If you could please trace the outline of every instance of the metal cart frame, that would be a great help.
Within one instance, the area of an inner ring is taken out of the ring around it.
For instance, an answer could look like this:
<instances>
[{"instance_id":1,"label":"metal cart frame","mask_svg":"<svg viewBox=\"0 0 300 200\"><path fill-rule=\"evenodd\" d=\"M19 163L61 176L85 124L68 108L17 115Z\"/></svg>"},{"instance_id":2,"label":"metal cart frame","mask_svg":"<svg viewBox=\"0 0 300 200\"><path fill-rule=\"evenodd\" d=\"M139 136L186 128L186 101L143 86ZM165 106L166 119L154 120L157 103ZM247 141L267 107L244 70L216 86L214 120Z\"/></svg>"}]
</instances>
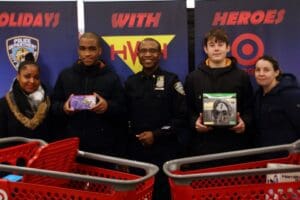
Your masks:
<instances>
[{"instance_id":1,"label":"metal cart frame","mask_svg":"<svg viewBox=\"0 0 300 200\"><path fill-rule=\"evenodd\" d=\"M212 199L220 199L224 200L228 199L233 200L237 199L242 200L260 199L300 199L300 181L283 183L266 183L266 177L268 174L272 174L292 172L300 172L300 139L295 142L290 144L265 147L235 151L191 157L173 160L166 162L163 167L164 172L168 175L173 200L185 199L188 200L201 199L205 200ZM182 166L197 163L203 163L208 161L212 161L242 157L247 156L259 155L267 153L273 153L280 152L285 151L289 152L288 157L260 160L208 168L184 171L180 170ZM281 167L274 169L268 168L265 166L269 163L289 163L298 164L299 166ZM267 198L267 194L270 198Z\"/></svg>"},{"instance_id":2,"label":"metal cart frame","mask_svg":"<svg viewBox=\"0 0 300 200\"><path fill-rule=\"evenodd\" d=\"M25 143L10 147L0 150L0 162L5 164L0 164L0 171L23 176L23 181L18 182L14 182L3 179L0 179L0 199L29 199L94 199L115 199L117 200L122 199L151 200L154 180L154 175L159 171L158 167L152 164L98 154L78 150L79 138L70 138L56 142L47 144L45 141L20 137L0 138L0 144L11 142L16 143ZM133 175L128 172L124 172L76 163L74 158L81 157L104 162L142 169L146 172L144 176ZM20 156L27 161L25 166L16 166L16 157Z\"/></svg>"}]
</instances>

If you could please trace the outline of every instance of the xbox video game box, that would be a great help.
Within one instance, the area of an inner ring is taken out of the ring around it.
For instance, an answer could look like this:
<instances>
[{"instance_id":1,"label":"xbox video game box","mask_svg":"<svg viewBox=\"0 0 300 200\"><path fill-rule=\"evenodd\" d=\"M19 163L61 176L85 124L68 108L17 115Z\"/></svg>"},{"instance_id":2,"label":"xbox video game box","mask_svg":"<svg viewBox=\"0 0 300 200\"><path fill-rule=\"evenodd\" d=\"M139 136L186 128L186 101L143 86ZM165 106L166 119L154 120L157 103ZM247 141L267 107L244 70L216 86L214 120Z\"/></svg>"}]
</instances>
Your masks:
<instances>
[{"instance_id":1,"label":"xbox video game box","mask_svg":"<svg viewBox=\"0 0 300 200\"><path fill-rule=\"evenodd\" d=\"M203 93L203 124L209 126L233 126L237 124L237 104L236 93Z\"/></svg>"}]
</instances>

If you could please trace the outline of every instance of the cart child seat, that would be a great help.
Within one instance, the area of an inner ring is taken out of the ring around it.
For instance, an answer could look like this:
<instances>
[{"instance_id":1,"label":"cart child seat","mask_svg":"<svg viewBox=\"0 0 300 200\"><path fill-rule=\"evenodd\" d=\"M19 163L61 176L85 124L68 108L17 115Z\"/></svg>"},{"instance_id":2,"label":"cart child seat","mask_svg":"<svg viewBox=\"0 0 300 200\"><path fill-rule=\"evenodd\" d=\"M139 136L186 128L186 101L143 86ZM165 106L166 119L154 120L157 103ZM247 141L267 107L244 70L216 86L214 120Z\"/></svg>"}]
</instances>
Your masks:
<instances>
[{"instance_id":1,"label":"cart child seat","mask_svg":"<svg viewBox=\"0 0 300 200\"><path fill-rule=\"evenodd\" d=\"M63 140L57 141L43 146L38 149L33 157L28 161L27 167L40 169L44 169L65 172L70 172L73 164L77 155L79 144L79 138L68 138ZM63 184L67 180L61 180L48 177L33 175L27 175L29 174L23 176L23 181L30 183L41 183L51 185L58 185Z\"/></svg>"},{"instance_id":2,"label":"cart child seat","mask_svg":"<svg viewBox=\"0 0 300 200\"><path fill-rule=\"evenodd\" d=\"M69 200L73 199L92 200L151 200L154 181L154 176L158 171L158 167L152 164L125 159L99 154L81 151L78 149L79 141L77 138L71 138L47 144L43 141L25 138L17 138L23 140L26 144L22 144L11 147L0 149L0 171L9 174L0 177L0 199L5 200L30 200L34 199L55 200ZM123 166L134 167L145 171L145 175L140 176L126 172L119 171L115 169L106 169L92 165L83 164L75 161L77 157L81 157ZM0 146L4 140L10 140L14 141L16 138L0 138ZM24 160L24 165L17 166L19 159ZM15 179L18 175L22 179Z\"/></svg>"}]
</instances>

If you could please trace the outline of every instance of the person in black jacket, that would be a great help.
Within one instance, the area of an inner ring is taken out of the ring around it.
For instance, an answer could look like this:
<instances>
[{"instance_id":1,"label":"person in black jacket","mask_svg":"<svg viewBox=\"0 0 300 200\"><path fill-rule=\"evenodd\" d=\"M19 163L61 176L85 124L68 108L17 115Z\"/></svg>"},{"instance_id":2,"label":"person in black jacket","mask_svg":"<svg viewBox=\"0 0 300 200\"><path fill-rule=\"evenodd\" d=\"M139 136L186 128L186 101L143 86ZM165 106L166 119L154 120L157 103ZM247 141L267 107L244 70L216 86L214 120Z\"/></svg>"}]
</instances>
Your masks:
<instances>
[{"instance_id":1,"label":"person in black jacket","mask_svg":"<svg viewBox=\"0 0 300 200\"><path fill-rule=\"evenodd\" d=\"M192 136L190 147L190 151L191 155L198 155L223 152L249 148L251 144L250 135L247 129L250 127L252 116L252 107L253 89L250 80L250 78L246 72L238 68L234 58L227 57L227 53L229 53L230 49L229 41L226 33L223 29L217 28L211 30L206 34L203 42L204 50L207 55L207 59L194 71L189 74L186 79L185 86L190 123L190 127L194 130ZM237 121L236 125L228 126L212 126L204 125L203 120L203 93L235 93L237 97Z\"/></svg>"},{"instance_id":2,"label":"person in black jacket","mask_svg":"<svg viewBox=\"0 0 300 200\"><path fill-rule=\"evenodd\" d=\"M125 134L120 129L125 111L125 101L124 90L118 76L107 66L99 58L102 52L100 42L100 38L96 33L87 32L80 37L78 50L79 60L70 67L63 70L59 75L55 85L52 98L53 104L52 110L57 119L62 119L66 120L66 130L65 137L72 137L76 136L80 138L80 149L86 151L110 155L119 155L120 147L117 143L120 134ZM74 109L70 104L71 99L77 95L92 95L96 101L94 106L92 103L91 108L82 110Z\"/></svg>"},{"instance_id":3,"label":"person in black jacket","mask_svg":"<svg viewBox=\"0 0 300 200\"><path fill-rule=\"evenodd\" d=\"M45 86L41 83L40 74L40 67L34 60L32 53L28 53L25 57L25 61L21 62L18 68L18 72L10 90L0 101L0 137L20 136L30 138L37 138L49 141L53 139L51 131L51 127L50 123L51 117L49 116L50 100L49 96L47 94Z\"/></svg>"},{"instance_id":4,"label":"person in black jacket","mask_svg":"<svg viewBox=\"0 0 300 200\"><path fill-rule=\"evenodd\" d=\"M259 147L264 146L277 145L290 143L300 138L300 87L295 76L291 74L281 73L278 62L273 57L265 55L257 60L255 67L255 75L256 81L259 87L255 94L254 115L256 131L255 132L255 145Z\"/></svg>"},{"instance_id":5,"label":"person in black jacket","mask_svg":"<svg viewBox=\"0 0 300 200\"><path fill-rule=\"evenodd\" d=\"M186 125L186 113L185 94L183 86L176 75L160 68L159 61L162 53L160 43L152 38L146 38L139 43L138 52L138 57L143 69L138 73L129 77L125 83L125 87L130 124L130 131L131 135L129 145L129 155L131 159L153 163L162 168L163 163L169 160L182 156L182 154L187 136ZM155 180L154 193L153 199L170 199L167 178L161 169Z\"/></svg>"}]
</instances>

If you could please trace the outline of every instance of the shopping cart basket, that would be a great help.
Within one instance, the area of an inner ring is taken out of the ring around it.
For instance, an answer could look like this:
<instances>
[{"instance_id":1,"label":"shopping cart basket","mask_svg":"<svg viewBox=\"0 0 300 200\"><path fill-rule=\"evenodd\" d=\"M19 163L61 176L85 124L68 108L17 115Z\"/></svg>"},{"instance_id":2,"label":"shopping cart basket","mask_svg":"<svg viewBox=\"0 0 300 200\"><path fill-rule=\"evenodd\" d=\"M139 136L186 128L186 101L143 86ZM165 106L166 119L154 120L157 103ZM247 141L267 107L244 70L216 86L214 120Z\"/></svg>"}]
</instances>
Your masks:
<instances>
[{"instance_id":1,"label":"shopping cart basket","mask_svg":"<svg viewBox=\"0 0 300 200\"><path fill-rule=\"evenodd\" d=\"M291 144L249 149L244 150L190 157L168 161L164 164L163 169L168 176L173 200L296 200L300 200L300 140ZM233 159L241 158L250 155L254 161L244 162L200 169L187 170L181 168L184 166L220 160ZM275 174L288 176L287 172L295 174L289 182L268 182L267 177ZM260 158L262 154L271 153L282 153L282 151L288 152L287 156L279 158L268 159L254 159L253 158ZM270 163L285 163L283 167L271 168L266 167Z\"/></svg>"},{"instance_id":2,"label":"shopping cart basket","mask_svg":"<svg viewBox=\"0 0 300 200\"><path fill-rule=\"evenodd\" d=\"M20 144L0 149L0 170L1 174L0 183L0 199L3 200L11 199L16 200L37 200L41 199L46 200L114 200L151 200L154 180L154 176L158 171L158 167L151 164L87 152L78 150L79 142L79 138L70 138L47 144L47 143L41 140L30 139L21 137L12 137L0 139L0 145L7 142L20 143ZM137 168L145 171L145 176L140 176L112 169L107 169L90 165L78 163L75 159L79 157L125 166ZM12 180L16 178L21 180Z\"/></svg>"}]
</instances>

